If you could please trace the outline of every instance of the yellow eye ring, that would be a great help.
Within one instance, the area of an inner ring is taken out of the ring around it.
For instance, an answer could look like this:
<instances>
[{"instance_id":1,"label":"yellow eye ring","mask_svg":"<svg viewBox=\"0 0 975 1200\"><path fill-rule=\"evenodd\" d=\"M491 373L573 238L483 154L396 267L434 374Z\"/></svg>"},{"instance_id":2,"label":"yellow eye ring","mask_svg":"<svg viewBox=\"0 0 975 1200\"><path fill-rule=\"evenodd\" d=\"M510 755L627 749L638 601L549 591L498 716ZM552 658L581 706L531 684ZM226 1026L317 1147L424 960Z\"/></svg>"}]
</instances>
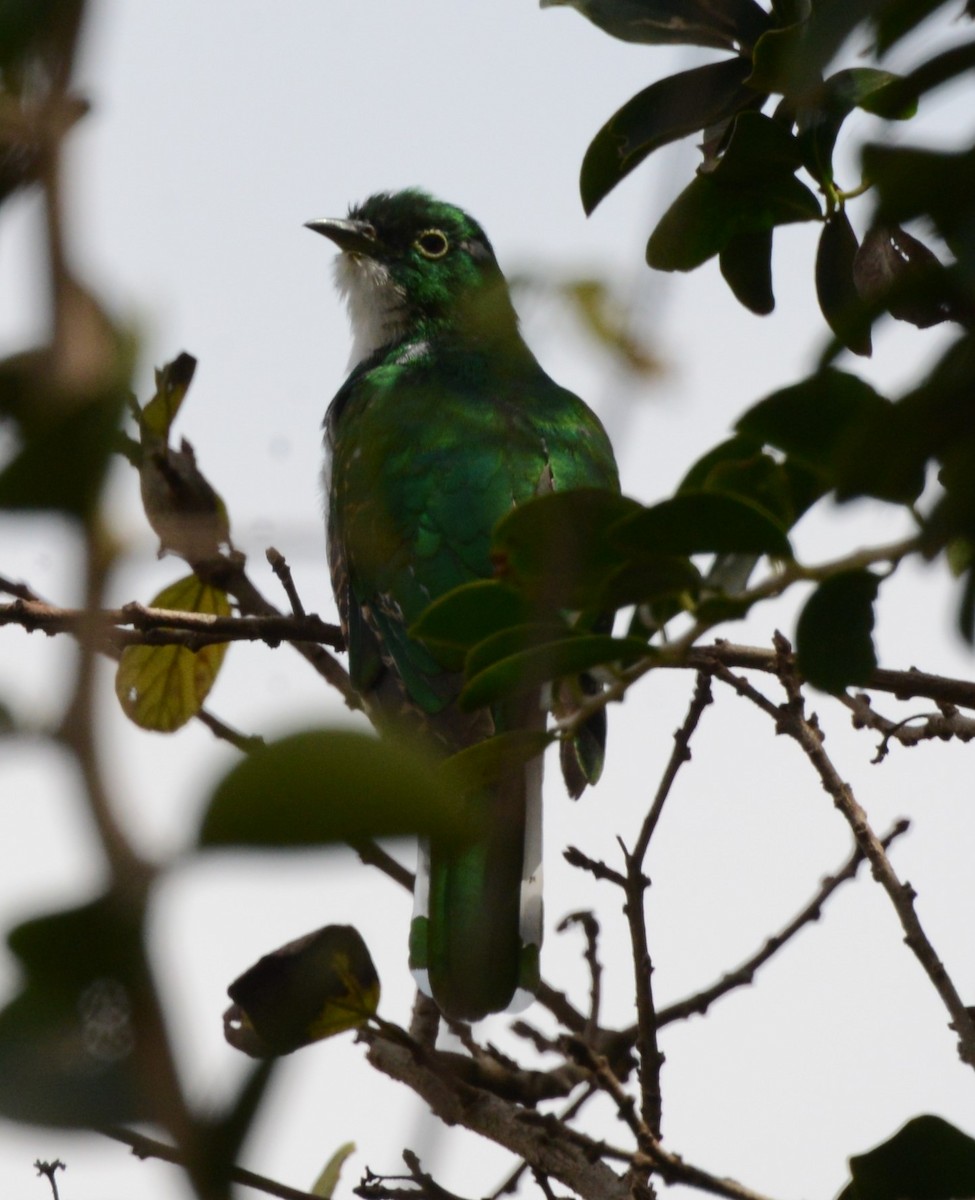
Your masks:
<instances>
[{"instance_id":1,"label":"yellow eye ring","mask_svg":"<svg viewBox=\"0 0 975 1200\"><path fill-rule=\"evenodd\" d=\"M426 258L434 260L444 257L449 249L449 242L446 236L440 229L429 229L419 234L414 243L415 248Z\"/></svg>"}]
</instances>

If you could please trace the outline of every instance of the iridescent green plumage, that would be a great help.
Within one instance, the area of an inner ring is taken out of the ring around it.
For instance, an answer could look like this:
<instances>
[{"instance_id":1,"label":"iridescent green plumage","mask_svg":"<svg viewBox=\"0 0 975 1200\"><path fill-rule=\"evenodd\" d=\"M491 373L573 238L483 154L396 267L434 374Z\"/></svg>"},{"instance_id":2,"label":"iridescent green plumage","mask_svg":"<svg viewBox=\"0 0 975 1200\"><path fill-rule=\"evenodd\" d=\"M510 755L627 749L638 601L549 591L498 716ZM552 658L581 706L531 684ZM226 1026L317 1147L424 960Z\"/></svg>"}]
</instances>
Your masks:
<instances>
[{"instance_id":1,"label":"iridescent green plumage","mask_svg":"<svg viewBox=\"0 0 975 1200\"><path fill-rule=\"evenodd\" d=\"M547 377L521 338L503 277L483 230L461 210L414 191L374 196L343 219L309 223L339 245L338 281L349 302L355 340L355 367L329 408L326 420L329 555L333 584L348 639L351 677L379 720L405 724L443 753L452 753L502 730L545 726L538 694L474 713L461 713L455 702L462 682L407 632L430 602L463 583L491 576L490 543L493 525L513 507L544 491L593 486L619 490L615 464L603 427L583 402ZM540 845L537 826L541 771L537 760L478 797L485 818L476 843L461 852L430 845L427 879L421 869L412 942L413 966L428 975L433 995L446 1014L471 1020L504 1008L537 968L541 900L531 903L525 883Z\"/></svg>"}]
</instances>

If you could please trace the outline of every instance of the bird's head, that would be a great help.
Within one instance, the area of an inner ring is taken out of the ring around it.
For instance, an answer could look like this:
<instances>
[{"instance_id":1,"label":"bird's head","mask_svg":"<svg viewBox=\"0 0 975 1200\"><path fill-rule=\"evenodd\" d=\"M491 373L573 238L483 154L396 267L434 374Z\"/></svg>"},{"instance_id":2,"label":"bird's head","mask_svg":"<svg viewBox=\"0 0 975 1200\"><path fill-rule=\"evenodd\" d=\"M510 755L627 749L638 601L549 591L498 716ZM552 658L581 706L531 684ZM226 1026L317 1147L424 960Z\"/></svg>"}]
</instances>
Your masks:
<instances>
[{"instance_id":1,"label":"bird's head","mask_svg":"<svg viewBox=\"0 0 975 1200\"><path fill-rule=\"evenodd\" d=\"M394 344L406 338L429 336L446 329L480 338L500 337L515 330L516 321L503 278L489 240L477 222L460 209L415 189L379 194L351 208L347 218L325 218L307 222L307 227L331 239L342 252L336 262L336 283L347 300L355 341L352 360L359 361L383 346Z\"/></svg>"}]
</instances>

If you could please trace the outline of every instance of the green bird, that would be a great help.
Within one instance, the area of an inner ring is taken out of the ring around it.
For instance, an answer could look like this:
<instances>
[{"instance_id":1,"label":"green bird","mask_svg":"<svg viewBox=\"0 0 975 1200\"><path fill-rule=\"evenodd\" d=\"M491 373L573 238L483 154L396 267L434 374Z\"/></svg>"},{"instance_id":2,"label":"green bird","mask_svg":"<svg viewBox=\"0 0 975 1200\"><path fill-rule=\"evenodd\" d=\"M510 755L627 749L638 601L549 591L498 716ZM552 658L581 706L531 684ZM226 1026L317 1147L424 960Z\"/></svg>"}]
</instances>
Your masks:
<instances>
[{"instance_id":1,"label":"green bird","mask_svg":"<svg viewBox=\"0 0 975 1200\"><path fill-rule=\"evenodd\" d=\"M413 189L374 195L342 218L307 222L339 247L335 280L348 305L353 335L351 373L330 404L325 420L328 560L348 648L350 675L377 725L409 729L442 755L451 754L502 731L544 728L546 716L539 692L471 713L457 707L463 676L445 668L408 630L430 603L462 584L492 577L491 530L513 507L547 491L583 488L620 489L608 435L590 408L545 373L521 337L507 286L489 241L479 224L460 209ZM477 835L461 848L431 843L421 849L411 933L411 966L420 985L450 1018L475 1020L528 999L537 982L541 926L541 759L536 759L478 795ZM577 793L598 774L597 755L562 753L570 789Z\"/></svg>"}]
</instances>

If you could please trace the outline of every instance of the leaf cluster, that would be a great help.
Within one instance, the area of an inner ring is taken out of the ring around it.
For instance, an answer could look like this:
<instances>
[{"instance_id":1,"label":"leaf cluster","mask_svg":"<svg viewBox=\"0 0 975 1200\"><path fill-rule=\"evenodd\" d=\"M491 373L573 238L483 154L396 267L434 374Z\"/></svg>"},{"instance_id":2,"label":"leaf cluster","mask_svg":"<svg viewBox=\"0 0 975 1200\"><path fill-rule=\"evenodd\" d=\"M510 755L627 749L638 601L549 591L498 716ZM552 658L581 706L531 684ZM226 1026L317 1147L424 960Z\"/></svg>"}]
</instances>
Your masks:
<instances>
[{"instance_id":1,"label":"leaf cluster","mask_svg":"<svg viewBox=\"0 0 975 1200\"><path fill-rule=\"evenodd\" d=\"M818 221L822 226L814 271L821 310L838 341L858 354L871 353L870 325L882 311L923 328L949 319L970 326L975 316L970 250L947 233L972 222L972 190L964 187L967 157L931 152L925 162L934 175L913 171L912 153L869 144L863 148L863 182L846 191L836 180L835 151L843 125L857 111L891 122L911 118L924 95L975 70L975 41L933 55L903 77L878 66L837 66L836 59L848 46L867 43L878 62L948 0L850 0L842 5L824 0L776 0L768 12L752 0L727 5L684 2L642 5L592 1L577 6L606 32L629 41L703 45L723 50L726 57L655 81L625 103L595 135L583 159L579 188L587 214L656 149L693 134L702 136L702 160L694 177L660 218L646 245L648 265L664 271L691 271L716 256L725 279L739 303L761 315L775 308L771 261L774 230L788 224ZM956 259L949 267L899 222L929 216ZM873 186L879 194L866 235L860 243L847 213L847 202ZM955 184L944 192L935 183L950 172Z\"/></svg>"}]
</instances>

